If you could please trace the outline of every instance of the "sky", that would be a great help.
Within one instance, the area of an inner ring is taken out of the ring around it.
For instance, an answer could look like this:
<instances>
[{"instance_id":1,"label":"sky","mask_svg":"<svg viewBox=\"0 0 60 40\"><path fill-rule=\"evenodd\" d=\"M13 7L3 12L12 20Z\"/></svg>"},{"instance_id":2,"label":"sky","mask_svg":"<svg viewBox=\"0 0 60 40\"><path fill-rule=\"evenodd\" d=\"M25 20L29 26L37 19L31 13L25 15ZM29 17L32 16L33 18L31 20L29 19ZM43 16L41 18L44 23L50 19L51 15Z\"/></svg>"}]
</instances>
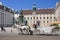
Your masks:
<instances>
[{"instance_id":1,"label":"sky","mask_svg":"<svg viewBox=\"0 0 60 40\"><path fill-rule=\"evenodd\" d=\"M59 2L60 0L0 0L3 4L4 5L7 7L8 7L15 10L21 10L22 7L23 10L27 9L31 10L33 8L33 4L36 4L37 9L40 8L55 8L56 4L56 2Z\"/></svg>"}]
</instances>

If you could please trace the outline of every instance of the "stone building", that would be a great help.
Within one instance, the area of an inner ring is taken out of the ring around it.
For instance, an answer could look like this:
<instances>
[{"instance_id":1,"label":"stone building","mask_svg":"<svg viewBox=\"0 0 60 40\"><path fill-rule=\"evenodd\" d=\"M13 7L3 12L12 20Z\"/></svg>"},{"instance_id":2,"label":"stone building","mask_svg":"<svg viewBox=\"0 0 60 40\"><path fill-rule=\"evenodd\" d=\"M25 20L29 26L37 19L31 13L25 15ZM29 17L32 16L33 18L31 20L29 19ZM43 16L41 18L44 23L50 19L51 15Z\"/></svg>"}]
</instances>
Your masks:
<instances>
[{"instance_id":1,"label":"stone building","mask_svg":"<svg viewBox=\"0 0 60 40\"><path fill-rule=\"evenodd\" d=\"M46 27L50 26L50 23L57 23L57 21L60 22L60 13L59 15L60 11L60 2L57 2L56 5L56 7L54 8L40 9L37 9L36 6L36 4L33 4L33 10L23 10L24 21L25 20L27 20L27 24L32 27L34 24L39 25L41 27L45 27L46 25ZM20 15L21 14L16 14L17 16L16 17Z\"/></svg>"},{"instance_id":2,"label":"stone building","mask_svg":"<svg viewBox=\"0 0 60 40\"><path fill-rule=\"evenodd\" d=\"M59 21L60 23L60 2L57 2L56 5L55 12L57 21Z\"/></svg>"},{"instance_id":3,"label":"stone building","mask_svg":"<svg viewBox=\"0 0 60 40\"><path fill-rule=\"evenodd\" d=\"M43 26L44 27L47 26L45 27L50 26L49 23L52 22L56 22L55 13L55 9L54 8L42 9L38 9L36 8L36 4L33 4L33 10L23 10L23 14L25 19L28 21L28 25L31 26L33 26L33 24L39 24L40 28L41 27Z\"/></svg>"},{"instance_id":4,"label":"stone building","mask_svg":"<svg viewBox=\"0 0 60 40\"><path fill-rule=\"evenodd\" d=\"M11 27L13 24L13 18L14 14L13 16L13 11L9 8L5 6L0 2L0 26L8 27L6 26Z\"/></svg>"}]
</instances>

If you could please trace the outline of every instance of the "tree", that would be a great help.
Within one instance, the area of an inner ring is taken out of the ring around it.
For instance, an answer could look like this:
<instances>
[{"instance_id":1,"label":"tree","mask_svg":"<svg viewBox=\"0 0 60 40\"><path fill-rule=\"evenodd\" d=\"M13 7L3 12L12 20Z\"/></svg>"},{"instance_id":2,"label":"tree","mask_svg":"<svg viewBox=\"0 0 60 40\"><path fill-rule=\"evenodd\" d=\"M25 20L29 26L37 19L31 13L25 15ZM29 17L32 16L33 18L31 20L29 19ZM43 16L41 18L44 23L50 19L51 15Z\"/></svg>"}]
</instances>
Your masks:
<instances>
[{"instance_id":1,"label":"tree","mask_svg":"<svg viewBox=\"0 0 60 40\"><path fill-rule=\"evenodd\" d=\"M55 28L53 28L59 31L60 29L59 25L57 24L53 24L50 26L55 26Z\"/></svg>"},{"instance_id":2,"label":"tree","mask_svg":"<svg viewBox=\"0 0 60 40\"><path fill-rule=\"evenodd\" d=\"M54 27L56 28L52 29L57 31L57 35L60 29L59 25L57 24L53 24L50 26L56 26Z\"/></svg>"}]
</instances>

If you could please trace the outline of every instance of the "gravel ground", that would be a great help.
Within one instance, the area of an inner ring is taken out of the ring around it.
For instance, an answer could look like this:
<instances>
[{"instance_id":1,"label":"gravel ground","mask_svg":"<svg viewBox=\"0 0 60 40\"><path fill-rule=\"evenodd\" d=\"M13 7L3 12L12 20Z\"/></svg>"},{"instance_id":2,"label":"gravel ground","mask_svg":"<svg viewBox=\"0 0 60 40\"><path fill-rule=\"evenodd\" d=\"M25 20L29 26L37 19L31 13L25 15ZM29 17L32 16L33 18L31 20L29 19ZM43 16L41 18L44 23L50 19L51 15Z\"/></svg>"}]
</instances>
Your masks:
<instances>
[{"instance_id":1,"label":"gravel ground","mask_svg":"<svg viewBox=\"0 0 60 40\"><path fill-rule=\"evenodd\" d=\"M60 40L60 36L52 36L40 35L20 35L14 34L16 35L11 34L3 35L0 34L0 40Z\"/></svg>"},{"instance_id":2,"label":"gravel ground","mask_svg":"<svg viewBox=\"0 0 60 40\"><path fill-rule=\"evenodd\" d=\"M8 32L0 32L0 40L60 40L60 36L51 36L49 35L50 36L42 35L18 35L18 33L15 28L13 32L10 32L10 28L9 30L6 31ZM8 29L8 28L7 27L7 29Z\"/></svg>"}]
</instances>

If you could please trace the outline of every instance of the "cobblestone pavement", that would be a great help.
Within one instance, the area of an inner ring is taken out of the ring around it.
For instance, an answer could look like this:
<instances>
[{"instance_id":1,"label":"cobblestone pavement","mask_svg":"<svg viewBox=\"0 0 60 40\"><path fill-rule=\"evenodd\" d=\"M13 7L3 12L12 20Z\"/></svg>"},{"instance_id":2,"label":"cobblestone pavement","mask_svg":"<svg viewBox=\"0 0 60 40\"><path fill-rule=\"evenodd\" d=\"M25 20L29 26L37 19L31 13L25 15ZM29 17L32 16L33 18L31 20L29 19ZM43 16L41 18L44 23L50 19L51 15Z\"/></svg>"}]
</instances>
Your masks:
<instances>
[{"instance_id":1,"label":"cobblestone pavement","mask_svg":"<svg viewBox=\"0 0 60 40\"><path fill-rule=\"evenodd\" d=\"M60 40L60 36L52 36L40 35L21 35L13 34L15 35L11 34L3 34L5 35L1 34L0 35L0 40Z\"/></svg>"},{"instance_id":2,"label":"cobblestone pavement","mask_svg":"<svg viewBox=\"0 0 60 40\"><path fill-rule=\"evenodd\" d=\"M9 31L10 29L6 31L8 32L1 32L0 30L0 40L60 40L60 36L52 36L40 35L18 35L18 33L15 29L13 32Z\"/></svg>"}]
</instances>

